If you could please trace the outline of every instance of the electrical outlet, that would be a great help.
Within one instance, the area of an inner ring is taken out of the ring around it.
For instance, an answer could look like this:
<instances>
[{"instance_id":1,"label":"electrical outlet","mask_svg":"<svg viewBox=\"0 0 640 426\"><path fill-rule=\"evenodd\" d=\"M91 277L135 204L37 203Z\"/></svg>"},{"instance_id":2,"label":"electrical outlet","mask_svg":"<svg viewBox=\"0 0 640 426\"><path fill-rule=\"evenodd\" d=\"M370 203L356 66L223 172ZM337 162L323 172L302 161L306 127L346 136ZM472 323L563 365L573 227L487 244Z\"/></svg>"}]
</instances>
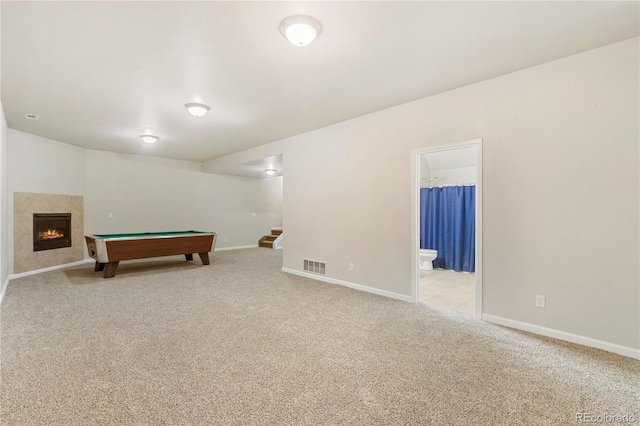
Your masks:
<instances>
[{"instance_id":1,"label":"electrical outlet","mask_svg":"<svg viewBox=\"0 0 640 426\"><path fill-rule=\"evenodd\" d=\"M537 295L536 296L536 307L542 308L546 308L546 301L545 296Z\"/></svg>"},{"instance_id":2,"label":"electrical outlet","mask_svg":"<svg viewBox=\"0 0 640 426\"><path fill-rule=\"evenodd\" d=\"M108 215L109 218L112 218L113 217L113 213L111 212L109 212Z\"/></svg>"},{"instance_id":3,"label":"electrical outlet","mask_svg":"<svg viewBox=\"0 0 640 426\"><path fill-rule=\"evenodd\" d=\"M227 238L225 238L227 237L223 238L223 242L227 242Z\"/></svg>"},{"instance_id":4,"label":"electrical outlet","mask_svg":"<svg viewBox=\"0 0 640 426\"><path fill-rule=\"evenodd\" d=\"M354 270L354 265L353 263L349 263L349 270L352 271Z\"/></svg>"}]
</instances>

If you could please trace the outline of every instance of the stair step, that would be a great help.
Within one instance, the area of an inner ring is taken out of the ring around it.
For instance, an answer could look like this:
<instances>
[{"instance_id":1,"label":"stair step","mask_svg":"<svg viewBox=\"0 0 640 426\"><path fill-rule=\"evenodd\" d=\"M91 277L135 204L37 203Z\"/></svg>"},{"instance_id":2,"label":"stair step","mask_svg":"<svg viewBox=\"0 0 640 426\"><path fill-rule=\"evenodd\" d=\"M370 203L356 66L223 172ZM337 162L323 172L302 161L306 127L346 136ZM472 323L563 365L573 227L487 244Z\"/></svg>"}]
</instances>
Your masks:
<instances>
[{"instance_id":1,"label":"stair step","mask_svg":"<svg viewBox=\"0 0 640 426\"><path fill-rule=\"evenodd\" d=\"M264 235L259 241L259 247L273 248L273 245L274 241L277 237L269 235Z\"/></svg>"},{"instance_id":2,"label":"stair step","mask_svg":"<svg viewBox=\"0 0 640 426\"><path fill-rule=\"evenodd\" d=\"M280 228L272 228L271 231L271 235L265 235L260 238L259 243L259 247L272 248L273 248L274 244L274 241L278 238L281 233L282 235L282 229Z\"/></svg>"}]
</instances>

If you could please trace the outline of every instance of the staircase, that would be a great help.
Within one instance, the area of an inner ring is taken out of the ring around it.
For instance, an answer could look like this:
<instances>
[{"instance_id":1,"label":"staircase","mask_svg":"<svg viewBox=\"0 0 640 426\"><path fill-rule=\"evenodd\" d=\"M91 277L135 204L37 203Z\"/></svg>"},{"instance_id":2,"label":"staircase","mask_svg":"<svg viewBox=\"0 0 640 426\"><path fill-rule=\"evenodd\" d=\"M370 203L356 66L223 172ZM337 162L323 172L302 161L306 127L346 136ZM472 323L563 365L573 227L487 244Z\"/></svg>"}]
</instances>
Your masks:
<instances>
[{"instance_id":1,"label":"staircase","mask_svg":"<svg viewBox=\"0 0 640 426\"><path fill-rule=\"evenodd\" d=\"M282 248L282 235L283 231L282 228L271 228L271 234L263 236L259 241L259 247L271 248L280 249Z\"/></svg>"}]
</instances>

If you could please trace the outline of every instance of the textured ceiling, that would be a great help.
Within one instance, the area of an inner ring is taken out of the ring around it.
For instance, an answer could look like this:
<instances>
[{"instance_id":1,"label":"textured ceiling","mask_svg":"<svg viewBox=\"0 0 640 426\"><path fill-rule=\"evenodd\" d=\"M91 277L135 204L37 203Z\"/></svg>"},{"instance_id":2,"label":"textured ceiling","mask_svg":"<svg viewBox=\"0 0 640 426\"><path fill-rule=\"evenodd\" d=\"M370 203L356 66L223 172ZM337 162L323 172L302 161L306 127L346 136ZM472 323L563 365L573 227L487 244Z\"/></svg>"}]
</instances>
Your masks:
<instances>
[{"instance_id":1,"label":"textured ceiling","mask_svg":"<svg viewBox=\"0 0 640 426\"><path fill-rule=\"evenodd\" d=\"M200 161L219 157L389 107L639 35L638 2L114 2L3 2L1 6L1 97L9 127L91 149ZM309 14L322 22L323 32L313 44L302 48L291 45L279 32L280 21L293 14ZM182 105L188 102L202 102L212 106L209 114L201 119L189 116ZM161 137L158 145L143 145L138 136L147 130ZM26 120L25 113L38 114L39 121Z\"/></svg>"}]
</instances>

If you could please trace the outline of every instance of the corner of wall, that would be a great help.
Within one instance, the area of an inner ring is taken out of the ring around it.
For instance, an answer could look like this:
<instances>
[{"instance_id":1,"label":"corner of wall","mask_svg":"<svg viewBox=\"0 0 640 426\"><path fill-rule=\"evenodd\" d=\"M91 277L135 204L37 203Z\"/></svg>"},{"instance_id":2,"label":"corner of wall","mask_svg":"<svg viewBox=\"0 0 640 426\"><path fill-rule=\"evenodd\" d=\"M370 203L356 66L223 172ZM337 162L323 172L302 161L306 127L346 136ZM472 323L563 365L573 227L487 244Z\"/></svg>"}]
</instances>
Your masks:
<instances>
[{"instance_id":1,"label":"corner of wall","mask_svg":"<svg viewBox=\"0 0 640 426\"><path fill-rule=\"evenodd\" d=\"M7 173L8 163L7 155L8 149L8 128L2 104L0 101L0 285L2 285L2 293L0 293L0 303L5 290L9 274L9 245L8 230L9 226L8 213L8 196L9 192L8 187L8 171Z\"/></svg>"}]
</instances>

